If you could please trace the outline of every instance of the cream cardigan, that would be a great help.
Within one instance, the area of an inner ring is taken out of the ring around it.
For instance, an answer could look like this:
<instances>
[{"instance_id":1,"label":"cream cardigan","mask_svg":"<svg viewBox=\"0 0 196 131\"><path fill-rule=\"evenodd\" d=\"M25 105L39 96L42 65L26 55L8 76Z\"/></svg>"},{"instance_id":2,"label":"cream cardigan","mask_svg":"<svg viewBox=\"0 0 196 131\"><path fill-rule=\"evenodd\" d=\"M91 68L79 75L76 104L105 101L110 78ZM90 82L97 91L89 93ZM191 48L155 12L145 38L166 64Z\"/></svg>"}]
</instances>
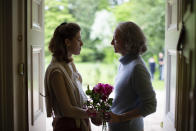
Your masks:
<instances>
[{"instance_id":1,"label":"cream cardigan","mask_svg":"<svg viewBox=\"0 0 196 131\"><path fill-rule=\"evenodd\" d=\"M84 119L88 117L85 111L82 107L87 98L85 94L82 89L81 84L82 80L80 75L77 71L74 64L72 62L68 63L62 62L58 62L53 56L53 58L50 64L47 69L45 76L45 89L46 97L45 102L46 100L46 105L47 117L51 117L54 113L55 117L70 117L75 119L77 128L78 127L82 127L84 131L89 131L89 130Z\"/></svg>"}]
</instances>

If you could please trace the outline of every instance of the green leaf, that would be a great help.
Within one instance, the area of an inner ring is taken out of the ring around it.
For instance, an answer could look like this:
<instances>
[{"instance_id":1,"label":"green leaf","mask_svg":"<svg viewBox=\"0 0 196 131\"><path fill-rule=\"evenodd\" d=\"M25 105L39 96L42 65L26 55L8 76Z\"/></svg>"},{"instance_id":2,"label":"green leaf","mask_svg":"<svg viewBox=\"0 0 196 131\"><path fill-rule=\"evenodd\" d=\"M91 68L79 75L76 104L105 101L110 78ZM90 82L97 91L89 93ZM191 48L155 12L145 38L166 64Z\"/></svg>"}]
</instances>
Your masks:
<instances>
[{"instance_id":1,"label":"green leaf","mask_svg":"<svg viewBox=\"0 0 196 131\"><path fill-rule=\"evenodd\" d=\"M112 105L113 98L109 98L107 102L109 105Z\"/></svg>"}]
</instances>

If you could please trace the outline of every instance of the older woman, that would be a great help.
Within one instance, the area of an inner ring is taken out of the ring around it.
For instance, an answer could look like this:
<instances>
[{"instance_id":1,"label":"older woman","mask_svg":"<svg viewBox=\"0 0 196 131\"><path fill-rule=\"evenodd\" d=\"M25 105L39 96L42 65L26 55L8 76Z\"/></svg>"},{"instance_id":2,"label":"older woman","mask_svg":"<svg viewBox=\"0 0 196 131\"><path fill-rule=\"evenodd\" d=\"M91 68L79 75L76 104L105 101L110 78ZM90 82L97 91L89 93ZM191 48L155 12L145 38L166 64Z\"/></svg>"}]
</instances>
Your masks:
<instances>
[{"instance_id":1,"label":"older woman","mask_svg":"<svg viewBox=\"0 0 196 131\"><path fill-rule=\"evenodd\" d=\"M46 103L47 115L49 117L54 116L53 125L53 131L91 131L90 127L88 117L89 119L89 114L87 110L82 107L87 99L85 94L82 89L81 82L82 84L82 79L75 66L73 62L72 55L79 55L80 53L81 47L83 44L80 33L80 26L75 23L62 23L55 29L54 34L49 44L49 49L53 55L52 60L47 69L45 76Z\"/></svg>"},{"instance_id":2,"label":"older woman","mask_svg":"<svg viewBox=\"0 0 196 131\"><path fill-rule=\"evenodd\" d=\"M111 108L112 112L111 113L111 119L109 122L109 127L110 131L144 131L143 118L144 117L156 111L156 102L155 93L152 86L151 82L151 78L149 73L141 56L147 49L146 44L146 39L142 31L135 23L131 22L124 22L119 24L115 30L112 42L111 43L114 47L115 52L120 54L121 58L119 59L120 63L118 73L115 80L114 92L115 94L113 104Z\"/></svg>"}]
</instances>

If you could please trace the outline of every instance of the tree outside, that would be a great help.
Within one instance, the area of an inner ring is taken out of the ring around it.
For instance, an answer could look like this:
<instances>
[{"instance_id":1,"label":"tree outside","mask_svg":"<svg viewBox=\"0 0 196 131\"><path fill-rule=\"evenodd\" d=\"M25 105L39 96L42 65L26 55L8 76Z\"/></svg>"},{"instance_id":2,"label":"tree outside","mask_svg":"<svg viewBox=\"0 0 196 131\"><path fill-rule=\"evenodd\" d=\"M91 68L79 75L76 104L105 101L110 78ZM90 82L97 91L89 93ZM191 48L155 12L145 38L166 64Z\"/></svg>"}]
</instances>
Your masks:
<instances>
[{"instance_id":1,"label":"tree outside","mask_svg":"<svg viewBox=\"0 0 196 131\"><path fill-rule=\"evenodd\" d=\"M51 55L48 49L48 44L53 34L54 30L60 23L65 22L76 22L81 26L82 30L81 34L84 45L83 45L80 56L74 56L74 60L79 71L83 77L84 88L88 84L92 85L92 86L99 82L114 84L114 77L117 72L119 55L114 53L113 48L110 43L112 39L114 29L119 22L128 21L133 21L141 27L145 34L147 38L148 51L143 55L143 57L148 67L148 59L153 56L158 66L158 56L159 52L163 52L164 48L164 37L165 9L165 1L161 0L139 0L141 1L133 0L45 0L45 66L47 66L51 59ZM158 86L163 86L163 82L158 80L159 74L158 69L160 69L156 65L155 80L153 83L157 89L163 89Z\"/></svg>"}]
</instances>

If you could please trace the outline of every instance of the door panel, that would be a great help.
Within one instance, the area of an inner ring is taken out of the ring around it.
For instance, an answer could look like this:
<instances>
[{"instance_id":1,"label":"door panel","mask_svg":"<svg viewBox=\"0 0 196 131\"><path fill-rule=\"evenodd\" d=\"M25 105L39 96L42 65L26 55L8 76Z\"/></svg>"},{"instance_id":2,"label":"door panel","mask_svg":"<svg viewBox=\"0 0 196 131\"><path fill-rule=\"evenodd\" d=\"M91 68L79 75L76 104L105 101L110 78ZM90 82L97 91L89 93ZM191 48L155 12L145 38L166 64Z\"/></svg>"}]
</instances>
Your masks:
<instances>
[{"instance_id":1,"label":"door panel","mask_svg":"<svg viewBox=\"0 0 196 131\"><path fill-rule=\"evenodd\" d=\"M166 52L167 60L167 66L166 75L167 73L166 82L166 104L164 122L163 126L165 131L175 131L175 119L176 99L176 67L177 63L176 56L176 50L172 49L168 49L167 54Z\"/></svg>"},{"instance_id":2,"label":"door panel","mask_svg":"<svg viewBox=\"0 0 196 131\"><path fill-rule=\"evenodd\" d=\"M174 123L175 113L175 104L176 100L175 102L176 94L176 51L174 50L169 50L167 56L168 56L167 63L168 68L167 69L167 80L168 78L167 87L167 95L166 99L167 99L166 101L168 102L166 108L167 106L166 112L168 119L172 120Z\"/></svg>"},{"instance_id":3,"label":"door panel","mask_svg":"<svg viewBox=\"0 0 196 131\"><path fill-rule=\"evenodd\" d=\"M166 20L165 39L165 60L166 64L165 77L166 78L165 81L166 84L165 89L166 94L165 113L163 124L163 127L164 131L176 131L175 123L177 106L176 105L176 91L177 87L176 83L177 79L177 54L176 50L177 44L179 37L179 19L180 21L179 15L180 17L179 10L180 0L167 0L166 7Z\"/></svg>"},{"instance_id":4,"label":"door panel","mask_svg":"<svg viewBox=\"0 0 196 131\"><path fill-rule=\"evenodd\" d=\"M27 3L27 51L28 57L27 55L28 69L28 110L29 126L29 130L32 131L45 131L46 129L46 116L44 113L44 106L43 97L39 95L41 94L39 93L43 93L43 80L44 74L43 76L44 70L44 32L43 17L44 1L42 0L28 0Z\"/></svg>"},{"instance_id":5,"label":"door panel","mask_svg":"<svg viewBox=\"0 0 196 131\"><path fill-rule=\"evenodd\" d=\"M178 24L177 21L177 8L178 4L177 6L177 0L167 0L167 29L171 29L176 28L177 24Z\"/></svg>"},{"instance_id":6,"label":"door panel","mask_svg":"<svg viewBox=\"0 0 196 131\"><path fill-rule=\"evenodd\" d=\"M30 96L31 102L31 122L33 126L34 124L34 122L43 114L41 114L43 111L43 99L41 95L38 93L42 92L43 89L42 82L43 79L41 78L42 76L41 72L42 72L41 66L39 66L43 63L41 62L42 56L42 51L41 47L37 46L38 47L32 46L31 52L32 56L31 61L32 59L32 63L31 68L32 69L31 76L32 80Z\"/></svg>"}]
</instances>

